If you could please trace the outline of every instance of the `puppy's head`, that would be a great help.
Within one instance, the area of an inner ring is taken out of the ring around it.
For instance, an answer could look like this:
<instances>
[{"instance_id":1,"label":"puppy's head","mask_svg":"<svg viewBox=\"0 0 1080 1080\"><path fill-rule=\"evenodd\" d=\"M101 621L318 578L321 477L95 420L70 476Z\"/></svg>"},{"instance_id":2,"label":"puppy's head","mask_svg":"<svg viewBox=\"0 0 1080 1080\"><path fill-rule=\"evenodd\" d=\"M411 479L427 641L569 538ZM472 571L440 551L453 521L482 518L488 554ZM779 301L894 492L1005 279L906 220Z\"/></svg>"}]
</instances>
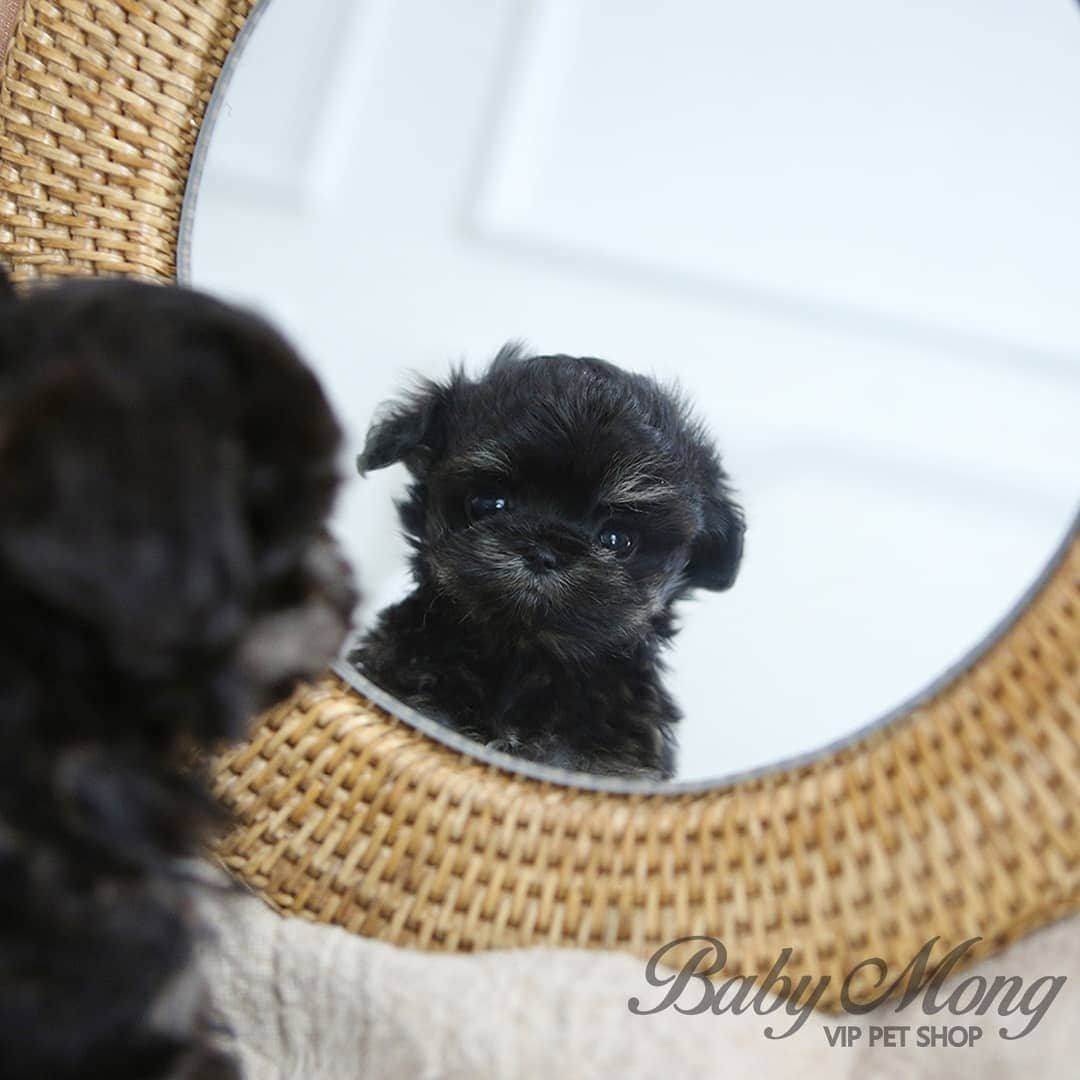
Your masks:
<instances>
[{"instance_id":1,"label":"puppy's head","mask_svg":"<svg viewBox=\"0 0 1080 1080\"><path fill-rule=\"evenodd\" d=\"M0 683L5 695L5 735L63 742L126 742L165 747L182 733L202 740L239 735L250 714L331 657L345 632L352 599L348 578L322 528L335 491L339 431L317 381L289 346L261 320L188 290L111 280L40 288L19 300L8 291L0 300L0 608L4 610Z\"/></svg>"},{"instance_id":2,"label":"puppy's head","mask_svg":"<svg viewBox=\"0 0 1080 1080\"><path fill-rule=\"evenodd\" d=\"M0 789L0 1058L5 1076L232 1076L232 1066L205 1044L196 1016L198 980L182 972L191 954L192 905L172 856L191 853L213 810L193 771L180 769L176 751L241 733L250 713L330 658L340 642L352 604L349 580L322 528L337 482L334 464L339 432L316 380L287 345L261 321L189 291L111 280L46 287L18 300L0 273L0 743L14 764Z\"/></svg>"},{"instance_id":3,"label":"puppy's head","mask_svg":"<svg viewBox=\"0 0 1080 1080\"><path fill-rule=\"evenodd\" d=\"M507 347L482 377L472 381L459 371L445 384L427 382L373 425L358 464L362 472L403 460L415 479L400 513L415 548L417 573L454 604L465 618L488 628L507 644L541 642L566 657L588 657L627 647L666 617L672 601L693 587L722 590L733 584L742 554L743 520L711 444L678 398L645 376L627 373L603 361L562 356L523 357L516 347Z\"/></svg>"}]
</instances>

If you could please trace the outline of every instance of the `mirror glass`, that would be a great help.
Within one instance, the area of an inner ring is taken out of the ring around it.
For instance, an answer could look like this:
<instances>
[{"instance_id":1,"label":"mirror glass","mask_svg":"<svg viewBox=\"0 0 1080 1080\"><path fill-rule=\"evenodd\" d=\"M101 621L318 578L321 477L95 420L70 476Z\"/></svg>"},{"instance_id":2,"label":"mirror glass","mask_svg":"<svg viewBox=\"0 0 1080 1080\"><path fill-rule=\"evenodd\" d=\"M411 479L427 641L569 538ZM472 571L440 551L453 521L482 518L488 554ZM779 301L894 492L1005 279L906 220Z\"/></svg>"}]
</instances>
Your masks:
<instances>
[{"instance_id":1,"label":"mirror glass","mask_svg":"<svg viewBox=\"0 0 1080 1080\"><path fill-rule=\"evenodd\" d=\"M394 507L410 481L402 461L360 476L352 464L382 403L399 398L416 372L442 382L459 363L475 379L507 341L524 342L526 354L594 357L680 387L713 439L747 522L744 555L730 589L698 589L675 606L680 630L664 654L667 688L678 705L676 780L712 780L822 749L904 704L976 648L1036 581L1075 516L1080 445L1080 218L1075 211L1080 182L1080 16L1068 0L961 0L947 5L867 4L851 0L630 4L609 0L447 5L366 0L262 0L232 53L202 131L182 221L181 281L254 306L283 327L319 373L348 432L351 452L335 530L362 578L358 633L412 589L408 551ZM543 497L519 477L461 487L448 514L490 515L507 493L517 509ZM707 481L696 472L688 490L674 484L688 523L666 558L688 564L690 533L707 525ZM420 471L439 463L439 434L406 433L396 451ZM616 620L603 589L579 589L583 624L602 637ZM607 447L589 446L569 487L592 484ZM542 438L515 415L476 439ZM520 665L483 692L512 698L531 676ZM605 553L612 575L626 573L618 535ZM556 382L534 390L566 401L583 390ZM605 699L578 720L620 715L618 702ZM609 669L593 685L610 696L622 691ZM504 387L486 400L488 411L521 395ZM458 619L462 641L477 633L475 612ZM611 439L646 438L616 418ZM596 538L604 526L590 506L579 513ZM486 552L482 522L469 557ZM643 557L647 525L629 558ZM513 736L495 746L519 752Z\"/></svg>"}]
</instances>

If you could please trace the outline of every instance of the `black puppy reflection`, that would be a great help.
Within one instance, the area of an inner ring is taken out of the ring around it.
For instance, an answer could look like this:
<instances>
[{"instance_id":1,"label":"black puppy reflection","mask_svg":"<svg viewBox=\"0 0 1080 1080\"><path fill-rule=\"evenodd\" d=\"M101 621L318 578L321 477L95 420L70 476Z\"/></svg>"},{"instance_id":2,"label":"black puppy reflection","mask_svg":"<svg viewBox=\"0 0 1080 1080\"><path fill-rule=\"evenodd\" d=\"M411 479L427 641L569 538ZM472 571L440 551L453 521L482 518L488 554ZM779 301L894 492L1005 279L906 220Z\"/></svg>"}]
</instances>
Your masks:
<instances>
[{"instance_id":1,"label":"black puppy reflection","mask_svg":"<svg viewBox=\"0 0 1080 1080\"><path fill-rule=\"evenodd\" d=\"M526 357L508 345L478 381L457 372L444 384L429 382L373 425L358 463L362 473L403 460L414 480L399 512L414 551L415 592L384 612L350 658L369 677L409 704L482 743L530 760L598 774L667 778L675 772L677 708L663 686L660 651L675 633L672 605L694 588L724 590L734 582L742 551L744 518L732 499L716 452L681 400L650 379L597 360L557 356Z\"/></svg>"}]
</instances>

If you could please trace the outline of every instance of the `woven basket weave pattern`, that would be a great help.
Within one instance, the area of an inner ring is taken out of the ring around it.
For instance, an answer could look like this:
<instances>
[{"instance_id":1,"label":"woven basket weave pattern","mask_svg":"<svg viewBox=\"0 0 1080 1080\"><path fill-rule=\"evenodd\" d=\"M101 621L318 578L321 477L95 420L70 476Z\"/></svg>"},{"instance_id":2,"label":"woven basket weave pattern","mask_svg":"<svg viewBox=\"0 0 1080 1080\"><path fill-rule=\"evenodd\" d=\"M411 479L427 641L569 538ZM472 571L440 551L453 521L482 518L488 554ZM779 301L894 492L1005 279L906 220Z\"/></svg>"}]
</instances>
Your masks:
<instances>
[{"instance_id":1,"label":"woven basket weave pattern","mask_svg":"<svg viewBox=\"0 0 1080 1080\"><path fill-rule=\"evenodd\" d=\"M942 951L976 935L985 939L977 957L1076 907L1080 888L1077 816L1080 806L1080 552L1076 547L1006 638L928 707L814 763L700 794L626 796L574 790L504 773L436 744L328 678L266 716L251 742L221 758L217 792L243 823L218 847L223 862L279 908L404 945L457 950L543 943L629 949L643 956L677 936L706 933L722 938L730 951L727 971L766 972L784 947L792 947L791 969L834 978L825 1006L834 1005L842 975L867 956L880 956L898 973L930 937L942 936Z\"/></svg>"},{"instance_id":2,"label":"woven basket weave pattern","mask_svg":"<svg viewBox=\"0 0 1080 1080\"><path fill-rule=\"evenodd\" d=\"M1080 545L1076 545L1018 622L974 667L912 715L814 763L699 794L625 796L565 788L502 772L433 742L328 677L259 721L249 744L231 749L216 763L217 791L238 822L216 849L222 862L279 909L405 945L452 950L545 943L624 948L645 956L667 939L703 932L721 937L729 948L728 972L767 970L783 947L793 947L792 969L837 976L871 954L901 968L930 936L941 935L944 947L981 935L984 953L1080 905L1080 673ZM195 137L221 64L252 5L248 0L28 0L8 51L0 100L0 255L21 278L61 274L123 273L168 280L174 275L177 225Z\"/></svg>"},{"instance_id":3,"label":"woven basket weave pattern","mask_svg":"<svg viewBox=\"0 0 1080 1080\"><path fill-rule=\"evenodd\" d=\"M176 235L190 159L205 106L230 45L252 5L250 0L173 0L159 3L134 0L31 0L25 4L7 55L0 104L0 254L20 278L58 274L119 273L166 280L174 276Z\"/></svg>"}]
</instances>

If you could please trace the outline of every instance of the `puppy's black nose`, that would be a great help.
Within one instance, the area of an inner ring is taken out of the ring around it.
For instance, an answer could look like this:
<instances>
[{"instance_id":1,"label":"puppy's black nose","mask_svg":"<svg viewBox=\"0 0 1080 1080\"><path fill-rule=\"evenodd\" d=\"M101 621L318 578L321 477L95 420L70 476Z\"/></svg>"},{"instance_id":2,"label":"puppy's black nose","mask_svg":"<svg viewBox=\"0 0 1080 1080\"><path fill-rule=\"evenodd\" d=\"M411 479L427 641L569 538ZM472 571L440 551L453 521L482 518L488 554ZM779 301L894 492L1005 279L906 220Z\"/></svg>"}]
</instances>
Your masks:
<instances>
[{"instance_id":1,"label":"puppy's black nose","mask_svg":"<svg viewBox=\"0 0 1080 1080\"><path fill-rule=\"evenodd\" d=\"M526 555L526 560L532 569L539 572L555 571L559 565L559 559L555 552L543 545L534 545Z\"/></svg>"}]
</instances>

